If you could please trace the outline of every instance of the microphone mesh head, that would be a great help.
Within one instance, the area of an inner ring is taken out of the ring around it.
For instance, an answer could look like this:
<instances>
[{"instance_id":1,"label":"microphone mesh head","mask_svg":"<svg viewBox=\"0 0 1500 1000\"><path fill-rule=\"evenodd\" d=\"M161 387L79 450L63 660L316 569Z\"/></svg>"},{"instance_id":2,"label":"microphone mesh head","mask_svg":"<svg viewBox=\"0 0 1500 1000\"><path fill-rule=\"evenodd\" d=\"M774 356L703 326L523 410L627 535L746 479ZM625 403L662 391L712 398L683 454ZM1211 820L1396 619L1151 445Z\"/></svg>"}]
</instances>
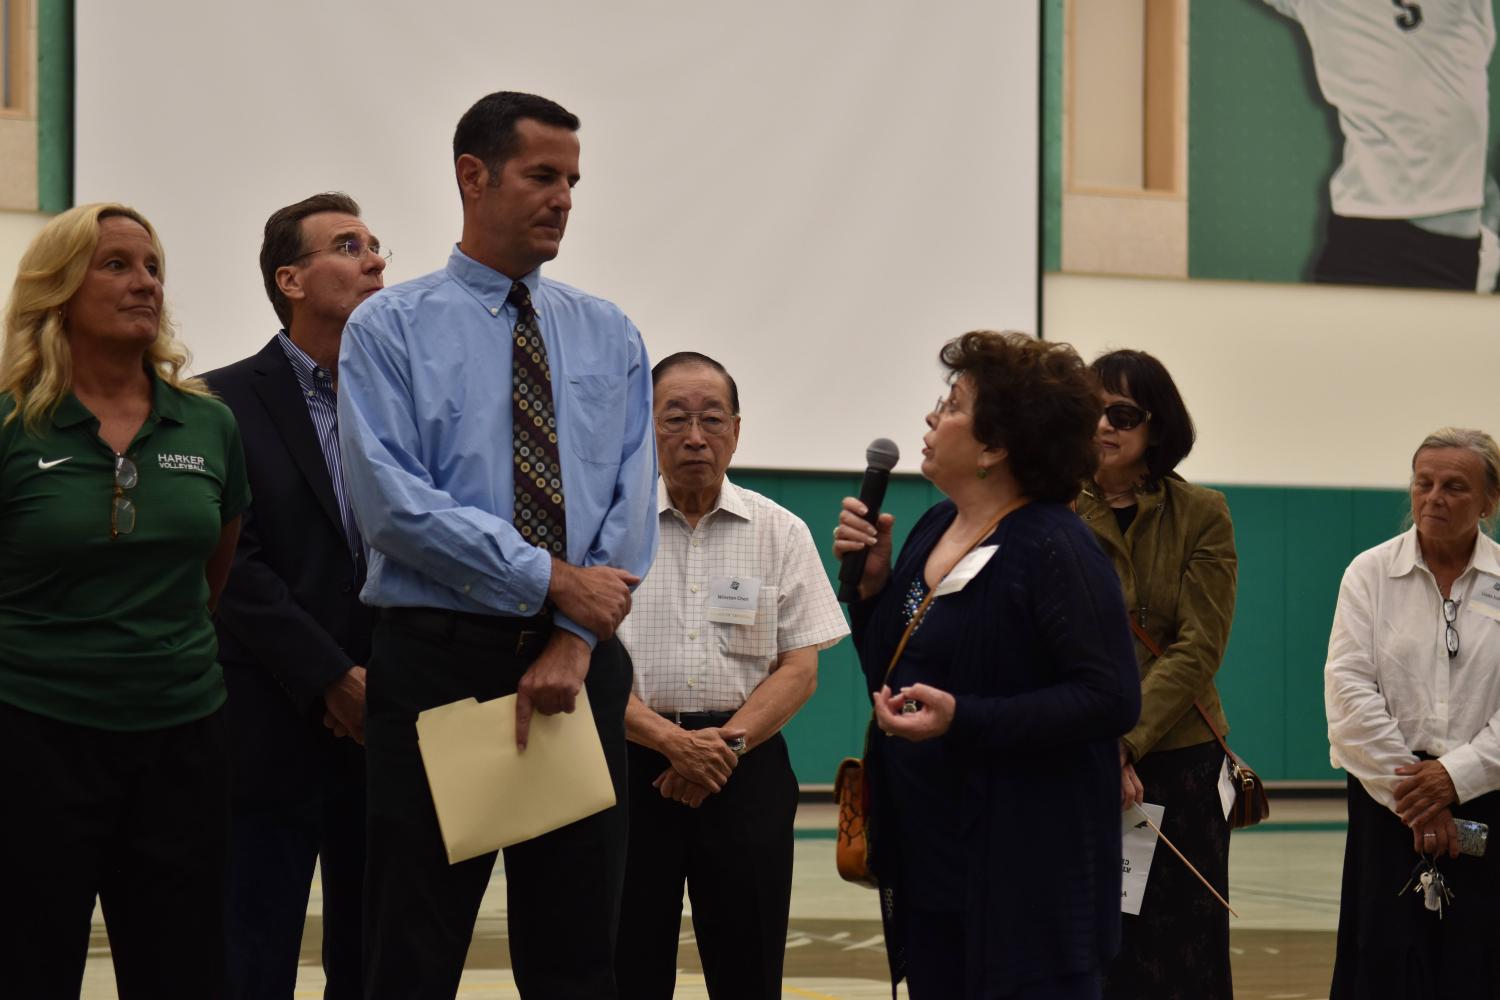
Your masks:
<instances>
[{"instance_id":1,"label":"microphone mesh head","mask_svg":"<svg viewBox=\"0 0 1500 1000\"><path fill-rule=\"evenodd\" d=\"M889 472L899 460L899 448L892 440L884 438L878 438L871 442L866 451L867 467Z\"/></svg>"}]
</instances>

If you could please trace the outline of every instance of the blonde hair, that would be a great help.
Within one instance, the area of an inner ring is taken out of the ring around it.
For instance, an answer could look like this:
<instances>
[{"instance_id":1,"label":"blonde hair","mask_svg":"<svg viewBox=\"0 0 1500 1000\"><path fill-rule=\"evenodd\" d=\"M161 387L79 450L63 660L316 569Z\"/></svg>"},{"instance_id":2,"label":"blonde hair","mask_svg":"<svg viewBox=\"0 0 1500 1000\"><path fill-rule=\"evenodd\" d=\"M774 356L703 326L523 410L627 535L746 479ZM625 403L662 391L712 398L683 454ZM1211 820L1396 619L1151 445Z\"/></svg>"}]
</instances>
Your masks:
<instances>
[{"instance_id":1,"label":"blonde hair","mask_svg":"<svg viewBox=\"0 0 1500 1000\"><path fill-rule=\"evenodd\" d=\"M1420 452L1431 449L1453 448L1471 451L1479 457L1484 470L1487 516L1482 519L1487 531L1493 535L1500 516L1500 458L1500 448L1492 436L1480 430L1450 427L1443 427L1429 434L1418 446L1412 457L1413 470Z\"/></svg>"},{"instance_id":2,"label":"blonde hair","mask_svg":"<svg viewBox=\"0 0 1500 1000\"><path fill-rule=\"evenodd\" d=\"M138 223L148 234L159 264L158 280L165 281L165 256L158 235L147 219L132 208L116 203L92 203L74 207L54 218L37 234L22 257L4 319L3 345L0 349L0 392L9 393L16 406L3 422L10 423L19 413L26 428L34 431L72 389L72 359L64 319L65 307L81 286L98 243L100 223L106 218L121 217ZM202 381L182 374L190 355L175 337L165 302L159 316L158 333L146 352L145 360L163 382L184 393L210 395Z\"/></svg>"}]
</instances>

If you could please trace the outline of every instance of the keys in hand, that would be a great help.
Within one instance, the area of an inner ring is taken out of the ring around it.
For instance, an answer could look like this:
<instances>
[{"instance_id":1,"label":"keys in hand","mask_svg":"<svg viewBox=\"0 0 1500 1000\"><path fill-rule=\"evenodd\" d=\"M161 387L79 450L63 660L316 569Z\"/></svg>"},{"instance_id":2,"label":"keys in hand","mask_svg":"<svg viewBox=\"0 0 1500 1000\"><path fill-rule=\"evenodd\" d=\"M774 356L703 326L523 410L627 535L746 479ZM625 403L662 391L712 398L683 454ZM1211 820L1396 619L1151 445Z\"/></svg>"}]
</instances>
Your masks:
<instances>
[{"instance_id":1,"label":"keys in hand","mask_svg":"<svg viewBox=\"0 0 1500 1000\"><path fill-rule=\"evenodd\" d=\"M1424 896L1424 906L1428 911L1436 912L1441 920L1445 905L1451 905L1453 895L1441 873L1435 867L1421 877Z\"/></svg>"},{"instance_id":2,"label":"keys in hand","mask_svg":"<svg viewBox=\"0 0 1500 1000\"><path fill-rule=\"evenodd\" d=\"M1397 895L1404 895L1409 891L1422 894L1424 908L1432 912L1436 912L1441 920L1445 906L1451 905L1454 895L1442 874L1429 859L1423 858L1416 866L1409 878Z\"/></svg>"}]
</instances>

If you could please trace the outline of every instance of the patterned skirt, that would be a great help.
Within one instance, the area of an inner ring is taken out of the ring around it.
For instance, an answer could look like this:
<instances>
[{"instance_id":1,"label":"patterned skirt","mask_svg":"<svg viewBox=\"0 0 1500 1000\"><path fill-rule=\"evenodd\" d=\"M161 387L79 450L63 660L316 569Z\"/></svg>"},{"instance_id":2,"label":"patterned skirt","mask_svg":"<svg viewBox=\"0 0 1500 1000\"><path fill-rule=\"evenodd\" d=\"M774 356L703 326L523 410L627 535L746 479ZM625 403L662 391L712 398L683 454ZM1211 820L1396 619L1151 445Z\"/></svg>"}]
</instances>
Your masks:
<instances>
[{"instance_id":1,"label":"patterned skirt","mask_svg":"<svg viewBox=\"0 0 1500 1000\"><path fill-rule=\"evenodd\" d=\"M1168 847L1157 844L1140 915L1122 915L1122 948L1107 972L1105 994L1107 1000L1231 1000L1233 992L1229 952L1229 914ZM1162 831L1226 900L1230 830L1216 789L1225 754L1215 742L1145 755L1136 765L1148 803L1164 805Z\"/></svg>"}]
</instances>

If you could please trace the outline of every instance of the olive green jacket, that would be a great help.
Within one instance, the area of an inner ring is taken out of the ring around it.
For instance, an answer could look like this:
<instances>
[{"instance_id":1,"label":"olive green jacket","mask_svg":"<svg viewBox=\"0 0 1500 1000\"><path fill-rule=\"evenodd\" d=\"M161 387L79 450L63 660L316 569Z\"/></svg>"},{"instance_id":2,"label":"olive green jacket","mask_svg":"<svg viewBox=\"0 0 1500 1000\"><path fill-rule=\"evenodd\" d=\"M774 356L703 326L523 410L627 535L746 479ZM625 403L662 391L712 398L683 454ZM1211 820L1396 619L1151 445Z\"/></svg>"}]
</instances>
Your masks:
<instances>
[{"instance_id":1,"label":"olive green jacket","mask_svg":"<svg viewBox=\"0 0 1500 1000\"><path fill-rule=\"evenodd\" d=\"M1156 642L1163 654L1155 658L1137 638L1136 647L1142 678L1142 712L1137 725L1122 738L1134 761L1152 751L1176 749L1212 741L1214 736L1192 704L1196 697L1223 735L1229 729L1213 679L1223 659L1233 617L1237 582L1237 561L1231 519L1222 493L1190 484L1173 474L1165 478L1156 490L1139 494L1137 515L1123 537L1111 511L1092 485L1079 495L1076 508L1110 557L1120 578L1128 611Z\"/></svg>"}]
</instances>

